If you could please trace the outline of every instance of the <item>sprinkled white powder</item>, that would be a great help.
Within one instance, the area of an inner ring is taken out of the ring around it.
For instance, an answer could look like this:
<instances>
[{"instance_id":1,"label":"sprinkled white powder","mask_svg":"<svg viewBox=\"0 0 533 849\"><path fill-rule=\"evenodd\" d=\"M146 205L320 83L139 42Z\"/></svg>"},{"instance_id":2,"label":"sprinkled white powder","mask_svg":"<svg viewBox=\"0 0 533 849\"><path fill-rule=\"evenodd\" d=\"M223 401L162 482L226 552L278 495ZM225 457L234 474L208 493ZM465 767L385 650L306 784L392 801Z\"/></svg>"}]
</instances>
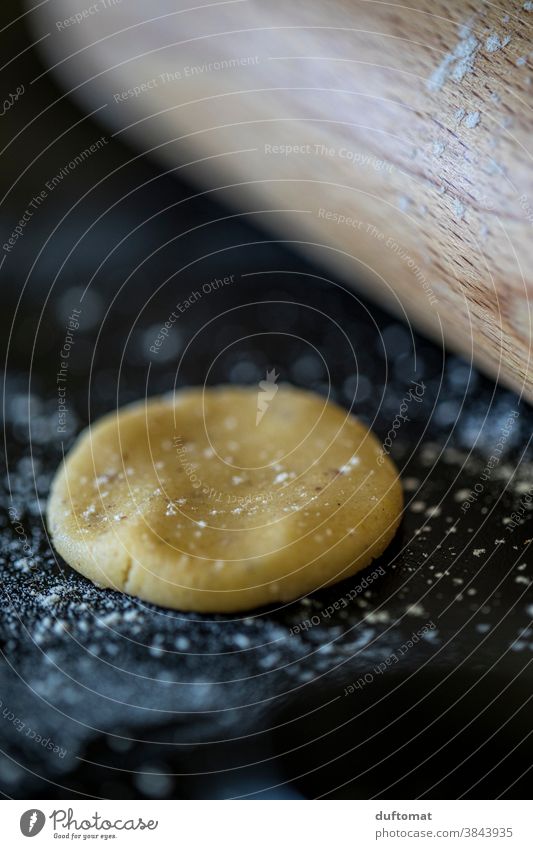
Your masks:
<instances>
[{"instance_id":1,"label":"sprinkled white powder","mask_svg":"<svg viewBox=\"0 0 533 849\"><path fill-rule=\"evenodd\" d=\"M502 42L497 34L492 34L486 39L485 46L487 51L492 53L493 52L497 52L502 46Z\"/></svg>"},{"instance_id":2,"label":"sprinkled white powder","mask_svg":"<svg viewBox=\"0 0 533 849\"><path fill-rule=\"evenodd\" d=\"M464 125L468 128L475 128L479 124L480 120L480 114L478 110L474 112L468 112L464 120Z\"/></svg>"}]
</instances>

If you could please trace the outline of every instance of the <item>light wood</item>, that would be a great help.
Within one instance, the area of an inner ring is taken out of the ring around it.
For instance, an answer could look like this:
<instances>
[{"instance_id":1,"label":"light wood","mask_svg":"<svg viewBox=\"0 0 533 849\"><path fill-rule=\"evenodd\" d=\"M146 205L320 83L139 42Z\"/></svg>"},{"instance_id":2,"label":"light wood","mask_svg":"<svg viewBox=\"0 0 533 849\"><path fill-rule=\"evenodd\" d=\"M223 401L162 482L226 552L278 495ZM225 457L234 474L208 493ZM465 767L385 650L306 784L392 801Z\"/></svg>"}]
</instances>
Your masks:
<instances>
[{"instance_id":1,"label":"light wood","mask_svg":"<svg viewBox=\"0 0 533 849\"><path fill-rule=\"evenodd\" d=\"M531 356L533 195L531 153L533 120L531 108L533 4L417 0L416 9L399 3L250 0L176 14L194 4L182 2L143 3L138 0L125 1L43 41L54 62L86 47L55 70L88 106L109 105L98 114L144 149L162 145L155 153L171 168L188 158L217 157L189 169L189 176L208 185L245 184L223 192L225 199L242 210L289 209L266 217L273 231L367 290L370 295L462 353L497 378L533 399ZM186 66L257 56L257 63L185 75ZM158 83L143 93L116 102L117 93L178 70L182 79ZM265 152L265 145L310 145L310 151L283 156ZM37 31L51 31L50 11L45 4L31 16ZM53 21L73 14L73 2L54 3ZM355 226L319 216L319 209L358 220ZM357 165L343 157L342 150L353 152ZM187 141L168 141L189 134Z\"/></svg>"}]
</instances>

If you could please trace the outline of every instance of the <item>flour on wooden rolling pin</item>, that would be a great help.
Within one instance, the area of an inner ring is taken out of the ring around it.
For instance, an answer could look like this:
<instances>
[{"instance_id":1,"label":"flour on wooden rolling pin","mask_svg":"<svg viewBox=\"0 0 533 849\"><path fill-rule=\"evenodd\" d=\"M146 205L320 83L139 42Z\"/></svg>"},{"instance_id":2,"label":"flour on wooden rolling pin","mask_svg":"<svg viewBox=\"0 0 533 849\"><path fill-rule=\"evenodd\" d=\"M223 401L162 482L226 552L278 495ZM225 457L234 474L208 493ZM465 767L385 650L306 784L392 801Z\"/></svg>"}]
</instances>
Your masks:
<instances>
[{"instance_id":1,"label":"flour on wooden rolling pin","mask_svg":"<svg viewBox=\"0 0 533 849\"><path fill-rule=\"evenodd\" d=\"M196 166L190 176L238 211L252 209L268 216L267 227L337 273L432 336L474 360L476 365L533 400L531 313L531 224L526 208L533 198L530 103L532 79L531 2L518 2L510 15L497 5L470 0L420 0L413 9L409 4L322 2L221 3L196 13L185 0L175 0L161 27L146 21L146 2L130 0L69 30L69 51L76 61L64 61L65 34L56 31L55 20L72 15L70 0L55 0L55 4L36 4L28 21L50 68L87 111L107 102L97 118L141 151L149 151L168 168ZM345 226L315 214L322 207L332 211ZM151 17L168 5L154 0ZM389 239L400 246L398 252L386 249Z\"/></svg>"}]
</instances>

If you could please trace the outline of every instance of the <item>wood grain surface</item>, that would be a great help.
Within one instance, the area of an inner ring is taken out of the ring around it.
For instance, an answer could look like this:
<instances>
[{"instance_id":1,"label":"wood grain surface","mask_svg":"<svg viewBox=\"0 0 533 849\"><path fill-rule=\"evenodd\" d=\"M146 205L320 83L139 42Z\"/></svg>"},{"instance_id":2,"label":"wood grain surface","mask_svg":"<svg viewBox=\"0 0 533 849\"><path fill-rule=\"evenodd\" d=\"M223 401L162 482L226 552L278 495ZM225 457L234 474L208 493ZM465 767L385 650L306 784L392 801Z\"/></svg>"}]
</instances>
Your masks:
<instances>
[{"instance_id":1,"label":"wood grain surface","mask_svg":"<svg viewBox=\"0 0 533 849\"><path fill-rule=\"evenodd\" d=\"M417 0L415 6L369 0L293 2L246 0L193 9L183 0L146 5L138 0L112 4L63 27L60 23L88 5L60 0L51 11L45 4L31 16L37 34L52 33L41 45L67 89L93 109L107 104L97 115L123 137L157 156L171 169L188 162L188 177L212 189L240 211L274 210L262 218L277 236L289 240L323 264L342 271L344 278L474 361L483 369L533 400L531 357L533 195L531 153L533 119L531 108L533 3Z\"/></svg>"}]
</instances>

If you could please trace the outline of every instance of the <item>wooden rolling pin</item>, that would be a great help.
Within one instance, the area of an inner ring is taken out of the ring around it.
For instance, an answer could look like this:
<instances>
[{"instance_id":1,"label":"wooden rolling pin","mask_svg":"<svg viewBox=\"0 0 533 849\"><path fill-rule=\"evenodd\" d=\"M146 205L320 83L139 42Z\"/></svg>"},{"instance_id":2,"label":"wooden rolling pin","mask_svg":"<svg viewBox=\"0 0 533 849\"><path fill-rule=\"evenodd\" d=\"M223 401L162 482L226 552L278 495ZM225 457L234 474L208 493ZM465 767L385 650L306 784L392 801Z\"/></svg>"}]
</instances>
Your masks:
<instances>
[{"instance_id":1,"label":"wooden rolling pin","mask_svg":"<svg viewBox=\"0 0 533 849\"><path fill-rule=\"evenodd\" d=\"M171 168L193 160L205 160L185 173L209 187L239 184L217 195L242 210L272 209L267 225L316 259L331 266L384 305L407 317L432 336L440 338L492 375L533 399L531 356L533 195L531 156L533 121L531 107L533 2L475 2L471 0L415 0L417 7L378 0L234 0L193 7L191 0L96 0L60 0L41 5L28 16L37 37L51 33L40 45L65 88L92 110L107 104L97 116L144 151L150 150Z\"/></svg>"}]
</instances>

